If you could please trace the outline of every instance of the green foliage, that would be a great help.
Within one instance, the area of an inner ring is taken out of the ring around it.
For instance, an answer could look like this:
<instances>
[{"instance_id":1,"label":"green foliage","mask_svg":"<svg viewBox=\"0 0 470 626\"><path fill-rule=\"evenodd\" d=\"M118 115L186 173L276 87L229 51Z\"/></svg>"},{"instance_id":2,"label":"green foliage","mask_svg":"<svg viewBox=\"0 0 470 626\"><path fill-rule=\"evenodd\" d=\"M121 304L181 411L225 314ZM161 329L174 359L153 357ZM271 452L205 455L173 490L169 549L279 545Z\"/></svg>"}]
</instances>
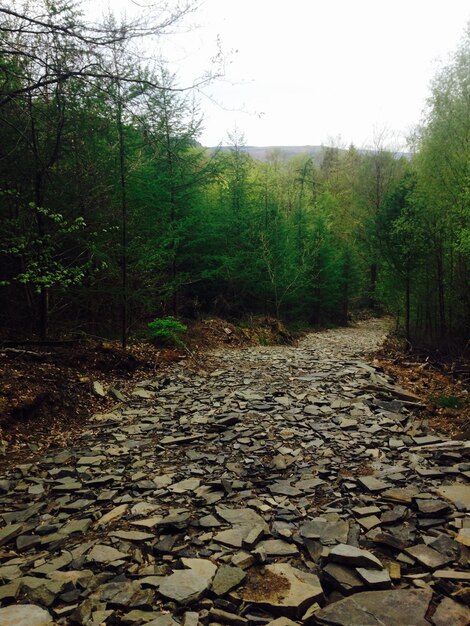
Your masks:
<instances>
[{"instance_id":1,"label":"green foliage","mask_svg":"<svg viewBox=\"0 0 470 626\"><path fill-rule=\"evenodd\" d=\"M45 289L55 286L66 288L74 284L78 284L83 280L87 267L86 262L73 262L64 247L64 243L72 236L86 228L86 224L82 217L69 220L61 214L45 208L36 206L34 202L30 202L26 207L21 207L16 216L4 219L2 231L0 237L0 253L12 257L21 258L21 271L13 275L7 280L2 281L2 285L6 286L16 281L21 284L30 285L38 293ZM19 194L10 190L0 191L0 197L18 199ZM35 225L38 220L41 225L39 232Z\"/></svg>"},{"instance_id":2,"label":"green foliage","mask_svg":"<svg viewBox=\"0 0 470 626\"><path fill-rule=\"evenodd\" d=\"M170 316L165 318L157 318L148 324L152 338L166 345L177 346L181 347L185 345L180 336L187 330L187 326L186 326L173 317Z\"/></svg>"},{"instance_id":3,"label":"green foliage","mask_svg":"<svg viewBox=\"0 0 470 626\"><path fill-rule=\"evenodd\" d=\"M445 408L459 409L464 408L465 404L462 400L455 396L442 395L438 397L432 397L431 400L438 406Z\"/></svg>"}]
</instances>

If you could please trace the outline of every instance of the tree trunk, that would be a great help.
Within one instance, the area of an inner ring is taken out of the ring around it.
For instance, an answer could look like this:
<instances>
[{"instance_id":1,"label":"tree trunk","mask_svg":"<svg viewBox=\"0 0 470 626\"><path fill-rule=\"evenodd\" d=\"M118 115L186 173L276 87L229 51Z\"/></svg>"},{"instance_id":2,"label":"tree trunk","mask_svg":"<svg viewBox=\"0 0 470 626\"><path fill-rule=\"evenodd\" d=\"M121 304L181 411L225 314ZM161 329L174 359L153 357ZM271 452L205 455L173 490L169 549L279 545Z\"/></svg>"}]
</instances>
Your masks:
<instances>
[{"instance_id":1,"label":"tree trunk","mask_svg":"<svg viewBox=\"0 0 470 626\"><path fill-rule=\"evenodd\" d=\"M126 350L127 344L127 329L128 325L127 296L127 195L125 165L125 151L123 127L122 116L122 104L121 95L118 89L118 98L117 121L119 144L119 163L120 171L121 203L122 234L121 243L121 281L122 285L121 306L121 338L122 348Z\"/></svg>"},{"instance_id":2,"label":"tree trunk","mask_svg":"<svg viewBox=\"0 0 470 626\"><path fill-rule=\"evenodd\" d=\"M376 263L371 263L369 270L369 281L370 279L369 286L369 308L373 309L377 306L376 295L376 288L378 268Z\"/></svg>"},{"instance_id":3,"label":"tree trunk","mask_svg":"<svg viewBox=\"0 0 470 626\"><path fill-rule=\"evenodd\" d=\"M40 308L39 331L39 335L41 340L46 340L48 335L49 299L49 291L47 287L42 287L40 294Z\"/></svg>"},{"instance_id":4,"label":"tree trunk","mask_svg":"<svg viewBox=\"0 0 470 626\"><path fill-rule=\"evenodd\" d=\"M438 251L437 260L437 269L438 291L438 301L439 323L439 332L441 338L445 337L447 332L446 323L445 300L444 278L443 259L442 248Z\"/></svg>"},{"instance_id":5,"label":"tree trunk","mask_svg":"<svg viewBox=\"0 0 470 626\"><path fill-rule=\"evenodd\" d=\"M409 343L410 341L410 307L411 287L411 283L410 278L408 275L406 279L405 294L405 326L406 338Z\"/></svg>"},{"instance_id":6,"label":"tree trunk","mask_svg":"<svg viewBox=\"0 0 470 626\"><path fill-rule=\"evenodd\" d=\"M346 325L348 321L349 303L349 285L347 281L346 280L343 287L342 310L341 314L342 318L342 322L345 326Z\"/></svg>"}]
</instances>

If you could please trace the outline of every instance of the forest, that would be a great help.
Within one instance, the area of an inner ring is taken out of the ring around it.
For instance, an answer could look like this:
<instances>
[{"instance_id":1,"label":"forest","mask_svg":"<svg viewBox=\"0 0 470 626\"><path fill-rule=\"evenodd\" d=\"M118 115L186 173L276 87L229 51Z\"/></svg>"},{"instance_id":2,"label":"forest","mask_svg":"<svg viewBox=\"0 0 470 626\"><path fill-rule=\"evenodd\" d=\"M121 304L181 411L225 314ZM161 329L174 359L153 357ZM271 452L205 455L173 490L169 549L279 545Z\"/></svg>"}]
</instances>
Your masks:
<instances>
[{"instance_id":1,"label":"forest","mask_svg":"<svg viewBox=\"0 0 470 626\"><path fill-rule=\"evenodd\" d=\"M156 23L120 22L111 16L102 25L93 27L85 21L78 4L69 0L37 0L28 3L0 1L0 319L3 338L55 338L87 335L120 339L125 347L129 339L147 337L149 322L171 316L185 321L211 315L237 321L252 315L270 315L294 326L345 324L352 312L363 309L394 314L403 335L412 343L465 347L470 338L470 33L469 29L449 64L435 75L424 116L409 141L409 153L400 154L391 149L384 134L376 133L374 144L369 150L325 146L318 160L306 154L286 159L280 149L272 150L264 161L253 159L246 150L242 131L231 131L229 149L209 149L200 144L199 135L204 122L198 110L197 94L204 82L218 79L217 65L187 89L162 61L152 65L138 54L138 42L168 32L190 8L189 4L160 15Z\"/></svg>"}]
</instances>

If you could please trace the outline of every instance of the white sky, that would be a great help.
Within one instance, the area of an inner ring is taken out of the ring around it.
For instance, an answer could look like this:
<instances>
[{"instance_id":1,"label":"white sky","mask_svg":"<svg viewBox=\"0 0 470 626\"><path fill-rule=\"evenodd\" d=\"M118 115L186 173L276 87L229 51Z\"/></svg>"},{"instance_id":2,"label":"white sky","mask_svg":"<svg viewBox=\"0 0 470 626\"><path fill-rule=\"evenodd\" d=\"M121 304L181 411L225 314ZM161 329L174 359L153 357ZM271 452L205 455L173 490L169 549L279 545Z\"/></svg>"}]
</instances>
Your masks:
<instances>
[{"instance_id":1,"label":"white sky","mask_svg":"<svg viewBox=\"0 0 470 626\"><path fill-rule=\"evenodd\" d=\"M402 141L419 120L429 92L429 83L440 63L456 48L470 18L470 4L464 0L204 0L201 7L187 23L198 26L184 33L167 37L162 44L165 55L181 77L182 84L190 82L208 68L208 60L216 52L216 40L219 35L224 51L236 50L227 66L225 80L217 82L204 90L208 97L200 97L205 120L201 142L208 147L227 142L227 134L236 126L244 132L247 145L305 145L332 144L332 139L346 145L352 142L359 147L369 145L375 128L387 128ZM116 12L137 10L132 0L93 0L93 13L109 6Z\"/></svg>"}]
</instances>

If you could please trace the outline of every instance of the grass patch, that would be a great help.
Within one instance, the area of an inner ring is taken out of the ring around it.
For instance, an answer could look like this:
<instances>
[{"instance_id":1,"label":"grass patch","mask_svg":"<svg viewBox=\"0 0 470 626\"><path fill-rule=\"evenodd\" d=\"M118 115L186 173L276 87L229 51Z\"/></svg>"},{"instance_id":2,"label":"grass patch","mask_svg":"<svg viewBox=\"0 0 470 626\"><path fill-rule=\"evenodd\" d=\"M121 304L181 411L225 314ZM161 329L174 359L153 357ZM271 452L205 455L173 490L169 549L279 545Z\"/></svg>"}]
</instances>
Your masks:
<instances>
[{"instance_id":1,"label":"grass patch","mask_svg":"<svg viewBox=\"0 0 470 626\"><path fill-rule=\"evenodd\" d=\"M433 402L433 403L440 407L445 408L458 409L462 409L465 403L459 398L455 396L451 395L442 395L435 397L430 398Z\"/></svg>"}]
</instances>

